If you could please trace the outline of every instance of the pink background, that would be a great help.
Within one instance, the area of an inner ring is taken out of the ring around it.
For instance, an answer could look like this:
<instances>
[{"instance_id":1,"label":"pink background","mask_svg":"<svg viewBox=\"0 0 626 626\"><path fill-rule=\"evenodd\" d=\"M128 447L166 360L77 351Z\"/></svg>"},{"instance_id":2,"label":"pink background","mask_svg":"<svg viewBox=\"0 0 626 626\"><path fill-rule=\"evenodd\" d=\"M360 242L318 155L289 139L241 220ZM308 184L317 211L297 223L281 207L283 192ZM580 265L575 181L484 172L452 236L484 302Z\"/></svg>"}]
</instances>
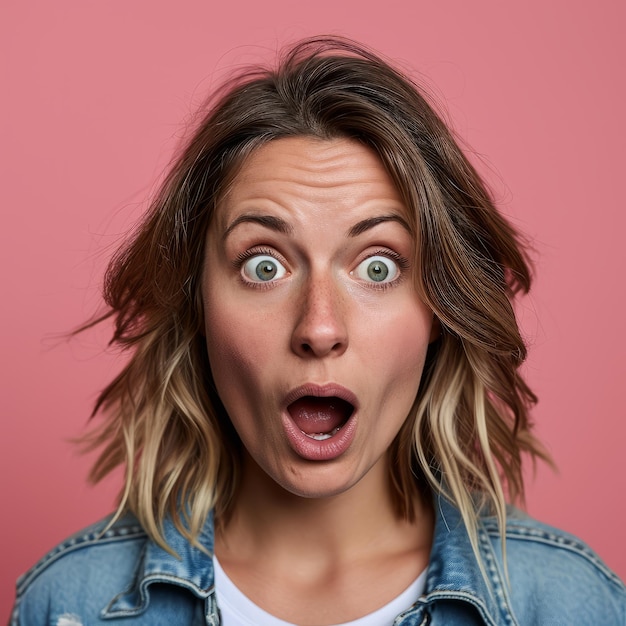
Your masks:
<instances>
[{"instance_id":1,"label":"pink background","mask_svg":"<svg viewBox=\"0 0 626 626\"><path fill-rule=\"evenodd\" d=\"M561 468L558 476L542 466L529 484L528 507L532 514L577 534L589 542L622 577L626 576L624 447L626 418L623 402L626 344L624 325L625 216L623 195L625 122L624 81L626 4L620 0L529 0L525 2L388 0L369 4L361 0L226 2L131 0L4 0L0 9L0 125L2 328L0 464L2 565L0 575L0 622L9 611L15 578L64 536L110 511L118 480L93 489L84 484L90 459L78 457L67 439L82 432L97 392L116 370L115 356L105 353L106 328L66 343L57 337L89 316L99 304L98 287L106 259L139 214L181 135L182 124L205 94L235 65L267 58L284 42L319 33L343 34L361 40L429 78L455 126L472 147L505 212L535 240L538 276L534 292L519 309L532 352L525 372L542 399L535 413L538 430Z\"/></svg>"}]
</instances>

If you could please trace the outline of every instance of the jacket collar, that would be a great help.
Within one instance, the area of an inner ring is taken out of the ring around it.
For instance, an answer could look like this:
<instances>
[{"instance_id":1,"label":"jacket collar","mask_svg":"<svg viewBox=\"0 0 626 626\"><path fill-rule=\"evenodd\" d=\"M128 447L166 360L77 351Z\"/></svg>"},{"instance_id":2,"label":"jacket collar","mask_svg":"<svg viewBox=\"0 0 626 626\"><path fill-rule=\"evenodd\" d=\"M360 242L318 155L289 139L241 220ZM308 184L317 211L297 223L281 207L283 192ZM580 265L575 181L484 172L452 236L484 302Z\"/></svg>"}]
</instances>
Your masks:
<instances>
[{"instance_id":1,"label":"jacket collar","mask_svg":"<svg viewBox=\"0 0 626 626\"><path fill-rule=\"evenodd\" d=\"M468 533L459 510L441 495L435 495L434 502L436 517L434 538L429 563L425 594L418 602L416 606L431 606L446 600L462 601L471 604L481 616L484 622L490 626L517 624L510 606L504 576L500 568L501 556L498 545L495 549L480 517L478 523L478 546L490 587L486 581L472 547Z\"/></svg>"},{"instance_id":2,"label":"jacket collar","mask_svg":"<svg viewBox=\"0 0 626 626\"><path fill-rule=\"evenodd\" d=\"M117 595L102 612L104 617L118 617L142 613L149 604L149 586L154 583L170 583L188 589L199 598L205 599L214 593L214 570L212 557L214 549L214 527L212 514L210 514L199 537L199 543L207 552L191 545L187 539L183 537L169 517L164 521L163 535L167 543L178 556L169 553L151 539L147 540L140 560L135 584L132 588Z\"/></svg>"},{"instance_id":3,"label":"jacket collar","mask_svg":"<svg viewBox=\"0 0 626 626\"><path fill-rule=\"evenodd\" d=\"M435 496L435 531L428 569L426 592L405 615L451 600L469 603L476 609L489 626L511 625L516 623L509 606L508 595L498 563L501 559L497 555L490 538L480 520L478 530L479 549L491 585L489 589L472 549L469 537L459 511L443 497ZM148 538L138 566L136 583L132 588L117 595L102 612L104 617L119 617L142 613L147 608L149 601L148 587L154 583L170 583L186 588L199 598L206 599L214 593L214 570L212 556L214 548L214 531L213 516L209 515L198 541L207 552L191 545L180 533L168 517L164 523L164 536L168 544L179 555L179 559Z\"/></svg>"}]
</instances>

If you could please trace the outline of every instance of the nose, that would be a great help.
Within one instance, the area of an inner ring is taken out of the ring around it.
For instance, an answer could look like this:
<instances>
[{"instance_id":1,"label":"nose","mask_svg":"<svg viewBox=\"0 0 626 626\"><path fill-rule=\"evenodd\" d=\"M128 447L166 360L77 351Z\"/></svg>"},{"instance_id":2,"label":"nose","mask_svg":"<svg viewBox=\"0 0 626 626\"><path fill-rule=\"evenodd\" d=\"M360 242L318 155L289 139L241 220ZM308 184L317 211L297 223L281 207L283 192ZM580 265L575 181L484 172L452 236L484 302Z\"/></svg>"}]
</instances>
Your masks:
<instances>
[{"instance_id":1,"label":"nose","mask_svg":"<svg viewBox=\"0 0 626 626\"><path fill-rule=\"evenodd\" d=\"M348 336L345 317L344 306L339 288L333 284L332 278L327 280L309 281L303 288L303 292L298 305L298 313L292 335L292 350L301 357L312 357L338 356L344 353L348 345Z\"/></svg>"}]
</instances>

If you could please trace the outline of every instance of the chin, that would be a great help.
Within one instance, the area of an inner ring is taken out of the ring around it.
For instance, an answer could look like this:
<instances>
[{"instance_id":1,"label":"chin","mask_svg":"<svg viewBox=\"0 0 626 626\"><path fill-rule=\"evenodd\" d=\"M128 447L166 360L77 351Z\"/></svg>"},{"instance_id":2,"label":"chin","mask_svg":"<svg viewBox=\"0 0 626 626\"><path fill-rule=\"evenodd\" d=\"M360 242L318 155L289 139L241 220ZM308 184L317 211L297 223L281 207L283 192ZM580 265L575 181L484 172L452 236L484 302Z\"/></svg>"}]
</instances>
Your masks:
<instances>
[{"instance_id":1,"label":"chin","mask_svg":"<svg viewBox=\"0 0 626 626\"><path fill-rule=\"evenodd\" d=\"M268 476L278 487L291 494L302 498L313 499L320 499L334 497L348 492L359 485L365 487L365 478L369 473L368 469L360 472L350 468L340 468L337 463L331 463L324 467L316 466L305 468L293 468L291 474L287 475L282 471L280 475Z\"/></svg>"}]
</instances>

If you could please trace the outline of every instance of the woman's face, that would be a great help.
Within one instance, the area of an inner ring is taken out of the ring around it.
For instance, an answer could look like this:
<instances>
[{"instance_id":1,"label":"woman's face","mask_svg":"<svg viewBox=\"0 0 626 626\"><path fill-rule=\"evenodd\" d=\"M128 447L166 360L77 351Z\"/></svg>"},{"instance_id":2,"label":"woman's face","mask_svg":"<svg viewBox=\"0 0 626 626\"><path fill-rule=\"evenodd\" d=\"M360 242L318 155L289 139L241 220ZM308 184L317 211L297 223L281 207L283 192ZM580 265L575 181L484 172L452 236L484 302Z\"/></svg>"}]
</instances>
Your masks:
<instances>
[{"instance_id":1,"label":"woman's face","mask_svg":"<svg viewBox=\"0 0 626 626\"><path fill-rule=\"evenodd\" d=\"M209 233L203 275L203 293L207 350L217 391L249 455L246 471L263 471L290 493L310 497L333 495L351 488L375 466L384 467L386 452L406 418L416 396L433 327L433 314L417 295L414 285L415 243L406 223L406 208L380 161L371 150L349 139L322 140L300 137L275 140L260 148L247 159L227 196L222 200Z\"/></svg>"}]
</instances>

